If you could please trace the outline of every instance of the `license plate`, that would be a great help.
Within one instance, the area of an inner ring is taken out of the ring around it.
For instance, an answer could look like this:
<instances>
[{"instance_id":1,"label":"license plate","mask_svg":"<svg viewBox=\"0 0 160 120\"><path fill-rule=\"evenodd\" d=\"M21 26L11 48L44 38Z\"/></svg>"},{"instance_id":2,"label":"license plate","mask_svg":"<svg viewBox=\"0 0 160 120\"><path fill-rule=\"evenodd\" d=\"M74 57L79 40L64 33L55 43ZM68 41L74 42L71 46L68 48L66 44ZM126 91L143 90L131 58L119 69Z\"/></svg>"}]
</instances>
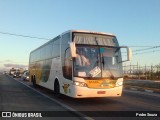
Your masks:
<instances>
[{"instance_id":1,"label":"license plate","mask_svg":"<svg viewBox=\"0 0 160 120\"><path fill-rule=\"evenodd\" d=\"M97 94L105 94L107 92L103 91L97 91Z\"/></svg>"}]
</instances>

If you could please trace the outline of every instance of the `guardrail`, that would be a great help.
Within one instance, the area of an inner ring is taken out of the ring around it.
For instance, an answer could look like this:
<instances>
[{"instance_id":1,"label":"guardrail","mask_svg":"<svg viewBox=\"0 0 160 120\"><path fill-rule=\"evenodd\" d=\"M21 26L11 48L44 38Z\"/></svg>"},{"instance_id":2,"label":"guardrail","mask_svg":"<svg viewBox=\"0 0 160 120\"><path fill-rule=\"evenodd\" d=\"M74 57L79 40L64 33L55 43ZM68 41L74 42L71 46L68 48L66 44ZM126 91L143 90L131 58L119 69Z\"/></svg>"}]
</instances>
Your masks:
<instances>
[{"instance_id":1,"label":"guardrail","mask_svg":"<svg viewBox=\"0 0 160 120\"><path fill-rule=\"evenodd\" d=\"M124 88L127 89L141 91L149 92L154 93L160 93L160 81L146 80L133 79L131 80L124 80Z\"/></svg>"},{"instance_id":2,"label":"guardrail","mask_svg":"<svg viewBox=\"0 0 160 120\"><path fill-rule=\"evenodd\" d=\"M142 87L129 85L124 85L124 88L127 89L137 91L141 91L145 92L156 93L160 94L160 88L156 88Z\"/></svg>"}]
</instances>

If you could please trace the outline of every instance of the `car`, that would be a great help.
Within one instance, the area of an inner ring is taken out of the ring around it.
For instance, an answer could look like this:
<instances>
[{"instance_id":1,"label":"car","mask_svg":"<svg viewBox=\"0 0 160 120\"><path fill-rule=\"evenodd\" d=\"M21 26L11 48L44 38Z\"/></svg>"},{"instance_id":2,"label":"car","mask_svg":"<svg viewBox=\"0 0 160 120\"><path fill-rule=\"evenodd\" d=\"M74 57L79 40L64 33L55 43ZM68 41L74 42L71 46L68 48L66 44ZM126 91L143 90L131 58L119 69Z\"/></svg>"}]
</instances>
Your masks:
<instances>
[{"instance_id":1,"label":"car","mask_svg":"<svg viewBox=\"0 0 160 120\"><path fill-rule=\"evenodd\" d=\"M17 77L15 78L21 77L21 76L20 72L14 72L13 75L13 77Z\"/></svg>"},{"instance_id":2,"label":"car","mask_svg":"<svg viewBox=\"0 0 160 120\"><path fill-rule=\"evenodd\" d=\"M29 78L29 72L27 71L23 73L22 78L23 80L27 80L28 82Z\"/></svg>"}]
</instances>

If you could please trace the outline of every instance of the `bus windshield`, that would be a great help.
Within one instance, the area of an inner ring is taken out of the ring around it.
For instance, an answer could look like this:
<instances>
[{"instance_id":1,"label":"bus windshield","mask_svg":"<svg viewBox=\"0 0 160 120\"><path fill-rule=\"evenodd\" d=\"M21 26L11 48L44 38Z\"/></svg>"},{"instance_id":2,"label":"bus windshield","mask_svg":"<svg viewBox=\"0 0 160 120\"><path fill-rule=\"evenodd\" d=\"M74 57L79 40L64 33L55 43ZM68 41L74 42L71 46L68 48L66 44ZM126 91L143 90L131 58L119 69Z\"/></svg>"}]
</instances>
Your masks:
<instances>
[{"instance_id":1,"label":"bus windshield","mask_svg":"<svg viewBox=\"0 0 160 120\"><path fill-rule=\"evenodd\" d=\"M74 61L74 75L75 77L98 78L118 78L122 77L122 64L120 48L118 47L97 46L89 45L85 46L77 45L76 48L76 57Z\"/></svg>"}]
</instances>

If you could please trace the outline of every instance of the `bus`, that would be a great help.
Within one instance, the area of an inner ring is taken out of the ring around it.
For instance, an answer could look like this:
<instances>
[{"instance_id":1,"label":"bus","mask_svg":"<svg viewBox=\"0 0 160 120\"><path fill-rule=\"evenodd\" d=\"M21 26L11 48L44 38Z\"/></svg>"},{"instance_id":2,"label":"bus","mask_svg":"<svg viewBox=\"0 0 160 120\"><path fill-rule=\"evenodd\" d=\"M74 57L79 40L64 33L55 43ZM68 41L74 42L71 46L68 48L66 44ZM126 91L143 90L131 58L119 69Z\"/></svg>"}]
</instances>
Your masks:
<instances>
[{"instance_id":1,"label":"bus","mask_svg":"<svg viewBox=\"0 0 160 120\"><path fill-rule=\"evenodd\" d=\"M132 54L131 49L125 46L119 46L118 42L115 35L107 33L82 30L70 30L63 33L54 38L43 45L32 51L31 51L29 59L29 74L30 82L35 86L39 85L54 91L55 95L59 96L62 94L74 98L80 98L103 97L119 97L122 95L123 83L123 73L122 62L131 60ZM127 54L126 60L122 60L121 54L122 48L126 50Z\"/></svg>"}]
</instances>

